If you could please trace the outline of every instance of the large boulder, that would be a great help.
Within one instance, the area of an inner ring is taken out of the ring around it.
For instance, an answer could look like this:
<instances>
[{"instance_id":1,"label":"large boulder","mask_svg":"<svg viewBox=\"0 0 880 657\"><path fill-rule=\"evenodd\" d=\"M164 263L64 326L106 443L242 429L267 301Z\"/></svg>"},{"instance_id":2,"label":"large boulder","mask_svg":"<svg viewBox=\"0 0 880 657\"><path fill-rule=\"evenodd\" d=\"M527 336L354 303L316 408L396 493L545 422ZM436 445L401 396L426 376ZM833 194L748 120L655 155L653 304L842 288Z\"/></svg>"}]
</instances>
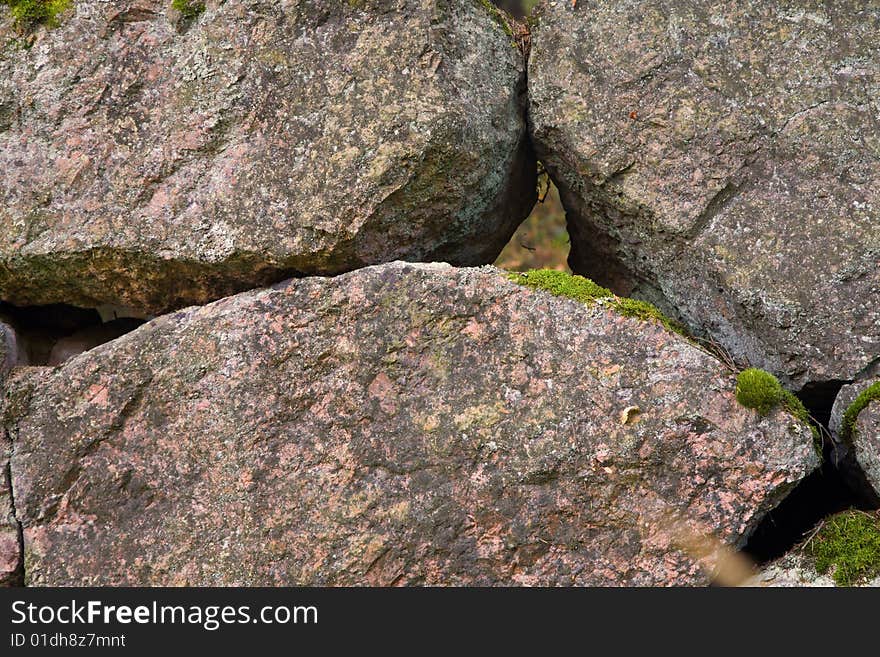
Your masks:
<instances>
[{"instance_id":1,"label":"large boulder","mask_svg":"<svg viewBox=\"0 0 880 657\"><path fill-rule=\"evenodd\" d=\"M791 386L850 379L880 353L880 221L880 131L877 120L880 87L880 7L853 0L821 3L811 0L702 2L695 0L592 1L547 3L533 28L529 73L530 115L537 154L555 178L567 208L572 239L571 267L624 293L632 293L676 310L695 331L712 336L738 359L773 371Z\"/></svg>"},{"instance_id":2,"label":"large boulder","mask_svg":"<svg viewBox=\"0 0 880 657\"><path fill-rule=\"evenodd\" d=\"M11 469L30 585L304 585L395 584L674 585L707 583L715 554L699 547L701 537L740 547L755 526L818 463L809 429L779 409L765 417L736 403L733 377L716 359L658 323L620 316L609 302L588 305L514 283L497 269L392 263L331 278L304 278L160 317L124 336L76 357L60 368L33 368L15 373L4 416L15 447Z\"/></svg>"},{"instance_id":3,"label":"large boulder","mask_svg":"<svg viewBox=\"0 0 880 657\"><path fill-rule=\"evenodd\" d=\"M76 0L59 18L60 26L21 36L8 8L0 2L0 298L18 304L67 303L87 307L114 304L153 313L217 298L300 273L334 273L396 258L441 260L466 265L491 262L535 201L535 167L525 132L523 56L496 10L482 0L271 0L207 0L203 14L184 18L164 0Z\"/></svg>"}]
</instances>

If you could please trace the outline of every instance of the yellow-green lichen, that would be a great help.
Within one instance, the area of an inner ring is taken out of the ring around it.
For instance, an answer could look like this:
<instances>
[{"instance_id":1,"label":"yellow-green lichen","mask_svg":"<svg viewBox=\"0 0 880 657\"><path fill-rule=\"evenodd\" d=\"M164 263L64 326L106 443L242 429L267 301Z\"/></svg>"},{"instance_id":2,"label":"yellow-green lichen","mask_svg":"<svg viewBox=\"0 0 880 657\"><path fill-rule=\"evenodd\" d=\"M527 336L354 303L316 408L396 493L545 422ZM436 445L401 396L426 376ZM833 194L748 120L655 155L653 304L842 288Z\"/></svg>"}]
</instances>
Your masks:
<instances>
[{"instance_id":1,"label":"yellow-green lichen","mask_svg":"<svg viewBox=\"0 0 880 657\"><path fill-rule=\"evenodd\" d=\"M508 279L528 287L545 290L556 296L567 297L588 305L592 305L598 302L624 316L659 323L666 329L687 337L687 333L682 325L667 317L656 307L645 301L616 296L609 290L584 277L550 269L540 269L519 273L509 272Z\"/></svg>"},{"instance_id":2,"label":"yellow-green lichen","mask_svg":"<svg viewBox=\"0 0 880 657\"><path fill-rule=\"evenodd\" d=\"M849 405L844 413L842 421L841 436L843 440L850 441L852 437L859 414L873 401L880 401L880 380L860 393L853 402Z\"/></svg>"},{"instance_id":3,"label":"yellow-green lichen","mask_svg":"<svg viewBox=\"0 0 880 657\"><path fill-rule=\"evenodd\" d=\"M836 515L827 520L808 544L809 553L815 558L816 568L821 575L833 569L832 576L838 586L849 586L880 575L880 520L874 515L854 510L850 510Z\"/></svg>"},{"instance_id":4,"label":"yellow-green lichen","mask_svg":"<svg viewBox=\"0 0 880 657\"><path fill-rule=\"evenodd\" d=\"M9 7L17 28L22 31L27 31L38 25L57 26L59 22L58 16L71 4L71 0L0 0L0 4L5 4Z\"/></svg>"}]
</instances>

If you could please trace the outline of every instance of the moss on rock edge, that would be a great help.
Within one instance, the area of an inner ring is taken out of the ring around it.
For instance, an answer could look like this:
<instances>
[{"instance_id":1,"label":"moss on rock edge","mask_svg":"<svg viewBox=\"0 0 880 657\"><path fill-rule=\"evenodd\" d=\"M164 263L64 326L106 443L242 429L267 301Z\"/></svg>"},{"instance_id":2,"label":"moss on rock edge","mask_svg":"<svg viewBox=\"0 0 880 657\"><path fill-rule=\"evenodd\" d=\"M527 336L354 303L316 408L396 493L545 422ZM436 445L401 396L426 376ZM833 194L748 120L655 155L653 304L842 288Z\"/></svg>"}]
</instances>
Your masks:
<instances>
[{"instance_id":1,"label":"moss on rock edge","mask_svg":"<svg viewBox=\"0 0 880 657\"><path fill-rule=\"evenodd\" d=\"M778 405L782 405L787 411L810 427L815 448L820 457L822 453L821 437L806 408L800 400L791 392L783 388L776 377L767 371L756 368L749 368L738 373L736 389L736 399L743 406L756 410L764 416Z\"/></svg>"},{"instance_id":2,"label":"moss on rock edge","mask_svg":"<svg viewBox=\"0 0 880 657\"><path fill-rule=\"evenodd\" d=\"M635 318L644 321L653 321L659 323L668 330L689 338L683 325L667 317L656 307L645 301L617 296L609 290L582 276L552 269L539 269L520 273L514 272L508 273L508 278L514 282L528 287L545 290L556 296L567 297L588 305L592 305L599 302L623 316Z\"/></svg>"},{"instance_id":3,"label":"moss on rock edge","mask_svg":"<svg viewBox=\"0 0 880 657\"><path fill-rule=\"evenodd\" d=\"M849 405L844 413L841 426L841 438L848 443L851 440L859 414L873 401L880 401L880 380L861 392L851 404Z\"/></svg>"}]
</instances>

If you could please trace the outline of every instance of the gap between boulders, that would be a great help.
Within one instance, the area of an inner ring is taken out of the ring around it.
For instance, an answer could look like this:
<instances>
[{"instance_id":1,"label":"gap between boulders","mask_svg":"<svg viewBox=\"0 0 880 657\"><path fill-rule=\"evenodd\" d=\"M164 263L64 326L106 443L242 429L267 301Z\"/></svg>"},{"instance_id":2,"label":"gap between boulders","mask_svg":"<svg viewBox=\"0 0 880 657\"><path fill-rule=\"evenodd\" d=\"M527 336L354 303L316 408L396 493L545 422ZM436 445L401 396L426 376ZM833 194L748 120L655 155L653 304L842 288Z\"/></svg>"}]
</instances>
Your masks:
<instances>
[{"instance_id":1,"label":"gap between boulders","mask_svg":"<svg viewBox=\"0 0 880 657\"><path fill-rule=\"evenodd\" d=\"M91 309L62 304L43 306L16 306L6 302L0 302L0 320L14 328L18 348L15 358L14 366L57 366L80 354L117 338L136 329L150 319L149 315L128 309L107 306Z\"/></svg>"}]
</instances>

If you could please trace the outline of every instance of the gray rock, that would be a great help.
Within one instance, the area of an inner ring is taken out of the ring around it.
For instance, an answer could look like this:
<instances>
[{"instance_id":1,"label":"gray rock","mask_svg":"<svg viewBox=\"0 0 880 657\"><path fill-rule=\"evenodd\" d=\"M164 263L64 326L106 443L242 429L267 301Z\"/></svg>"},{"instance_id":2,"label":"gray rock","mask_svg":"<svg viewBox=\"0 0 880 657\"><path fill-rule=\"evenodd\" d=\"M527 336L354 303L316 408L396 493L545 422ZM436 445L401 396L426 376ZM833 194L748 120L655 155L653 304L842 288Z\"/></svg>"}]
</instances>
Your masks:
<instances>
[{"instance_id":1,"label":"gray rock","mask_svg":"<svg viewBox=\"0 0 880 657\"><path fill-rule=\"evenodd\" d=\"M582 3L556 2L545 6L533 29L529 73L530 113L536 150L558 184L569 213L573 268L624 293L633 293L675 309L694 330L712 336L741 361L773 371L794 389L815 381L850 380L880 353L880 221L880 130L876 119L880 104L880 7L851 0L829 2L736 0L718 6L694 0L599 1Z\"/></svg>"},{"instance_id":2,"label":"gray rock","mask_svg":"<svg viewBox=\"0 0 880 657\"><path fill-rule=\"evenodd\" d=\"M856 424L852 440L855 457L862 469L876 496L880 499L880 402L874 400L859 414Z\"/></svg>"},{"instance_id":3,"label":"gray rock","mask_svg":"<svg viewBox=\"0 0 880 657\"><path fill-rule=\"evenodd\" d=\"M733 377L715 358L658 324L620 316L604 304L590 306L517 285L498 270L393 263L330 278L306 278L160 317L57 368L32 368L15 373L4 416L15 447L12 471L18 517L23 522L28 585L216 584L685 585L708 583L715 554L681 548L708 534L726 546L740 547L756 525L818 463L809 429L779 409L765 417L736 404Z\"/></svg>"},{"instance_id":4,"label":"gray rock","mask_svg":"<svg viewBox=\"0 0 880 657\"><path fill-rule=\"evenodd\" d=\"M86 307L120 305L148 314L214 299L300 273L330 274L396 258L448 261L464 265L491 263L535 201L535 167L525 134L523 57L502 23L483 0L285 0L207 0L204 14L183 21L167 0L76 0L55 29L37 28L32 46L24 48L7 6L0 4L0 298L20 305L62 302Z\"/></svg>"}]
</instances>

